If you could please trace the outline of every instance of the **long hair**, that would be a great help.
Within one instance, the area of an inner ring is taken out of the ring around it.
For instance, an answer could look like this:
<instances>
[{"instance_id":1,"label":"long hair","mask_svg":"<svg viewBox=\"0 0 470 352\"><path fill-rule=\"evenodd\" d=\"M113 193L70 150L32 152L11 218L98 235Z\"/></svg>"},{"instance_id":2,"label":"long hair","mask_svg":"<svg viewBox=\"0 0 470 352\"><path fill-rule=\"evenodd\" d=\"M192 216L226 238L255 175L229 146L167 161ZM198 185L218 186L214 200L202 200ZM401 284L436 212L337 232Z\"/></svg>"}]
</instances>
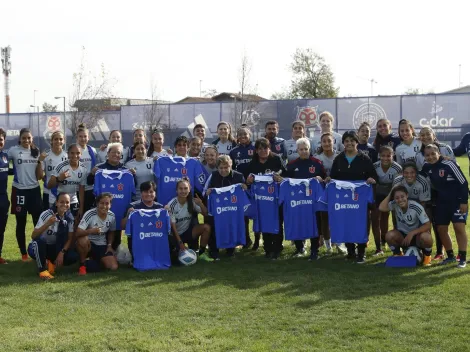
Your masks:
<instances>
[{"instance_id":1,"label":"long hair","mask_svg":"<svg viewBox=\"0 0 470 352\"><path fill-rule=\"evenodd\" d=\"M223 121L222 121L217 124L217 131L220 126L225 124L226 126L227 124L228 132L228 140L231 142L236 142L235 138L232 135L232 127L229 122Z\"/></svg>"},{"instance_id":2,"label":"long hair","mask_svg":"<svg viewBox=\"0 0 470 352\"><path fill-rule=\"evenodd\" d=\"M193 197L191 191L191 185L189 179L185 177L186 178L183 178L176 183L176 190L178 190L179 184L182 183L187 183L189 190L188 196L186 198L188 210L189 213L192 214L194 213L194 202Z\"/></svg>"},{"instance_id":3,"label":"long hair","mask_svg":"<svg viewBox=\"0 0 470 352\"><path fill-rule=\"evenodd\" d=\"M149 146L147 150L147 156L150 157L151 157L154 151L154 145L152 139L152 138L150 138ZM164 135L162 130L158 129L155 127L152 131L151 137L154 135L154 134L158 134L157 133L162 135L162 139L164 142Z\"/></svg>"},{"instance_id":4,"label":"long hair","mask_svg":"<svg viewBox=\"0 0 470 352\"><path fill-rule=\"evenodd\" d=\"M39 156L39 149L35 146L33 138L32 138L31 143L30 149L32 158L33 157L36 158ZM22 134L26 133L30 133L32 137L32 134L32 133L30 129L28 128L22 128L20 131L19 139L18 141L18 145L21 145L21 138Z\"/></svg>"},{"instance_id":5,"label":"long hair","mask_svg":"<svg viewBox=\"0 0 470 352\"><path fill-rule=\"evenodd\" d=\"M330 136L332 139L334 143L334 139L335 139L332 133L330 132L326 132L321 135L320 141L320 145L317 150L317 154L322 154L324 151L322 145L321 147L321 142L325 136Z\"/></svg>"},{"instance_id":6,"label":"long hair","mask_svg":"<svg viewBox=\"0 0 470 352\"><path fill-rule=\"evenodd\" d=\"M403 139L400 132L400 127L403 125L408 125L412 132L412 136L415 137L416 137L416 133L413 125L409 120L403 119L399 121L399 126L398 131L400 139L403 141Z\"/></svg>"}]
</instances>

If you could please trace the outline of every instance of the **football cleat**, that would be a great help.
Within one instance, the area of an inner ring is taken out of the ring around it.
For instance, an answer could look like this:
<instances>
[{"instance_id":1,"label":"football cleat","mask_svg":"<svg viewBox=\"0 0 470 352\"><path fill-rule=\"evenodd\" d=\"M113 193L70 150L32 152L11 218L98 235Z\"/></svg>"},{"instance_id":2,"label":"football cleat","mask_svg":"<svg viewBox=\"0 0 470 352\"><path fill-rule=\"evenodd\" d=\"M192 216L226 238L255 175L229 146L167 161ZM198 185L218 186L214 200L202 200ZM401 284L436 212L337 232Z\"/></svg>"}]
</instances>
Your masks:
<instances>
[{"instance_id":1,"label":"football cleat","mask_svg":"<svg viewBox=\"0 0 470 352\"><path fill-rule=\"evenodd\" d=\"M428 256L424 256L423 261L423 266L430 266L431 264L431 257L430 255Z\"/></svg>"},{"instance_id":2,"label":"football cleat","mask_svg":"<svg viewBox=\"0 0 470 352\"><path fill-rule=\"evenodd\" d=\"M27 254L23 254L21 257L21 259L24 263L25 262L29 261L29 258Z\"/></svg>"},{"instance_id":3,"label":"football cleat","mask_svg":"<svg viewBox=\"0 0 470 352\"><path fill-rule=\"evenodd\" d=\"M435 261L444 259L444 258L443 254L436 254L432 260Z\"/></svg>"},{"instance_id":4,"label":"football cleat","mask_svg":"<svg viewBox=\"0 0 470 352\"><path fill-rule=\"evenodd\" d=\"M50 271L45 270L39 273L39 277L44 280L49 280L54 279L54 275L53 277L49 272Z\"/></svg>"},{"instance_id":5,"label":"football cleat","mask_svg":"<svg viewBox=\"0 0 470 352\"><path fill-rule=\"evenodd\" d=\"M204 254L199 255L199 260L200 260L208 262L213 262L214 260L212 257L211 259L207 253L202 253Z\"/></svg>"},{"instance_id":6,"label":"football cleat","mask_svg":"<svg viewBox=\"0 0 470 352\"><path fill-rule=\"evenodd\" d=\"M380 249L380 251L378 248L372 256L380 256L384 255L384 251Z\"/></svg>"},{"instance_id":7,"label":"football cleat","mask_svg":"<svg viewBox=\"0 0 470 352\"><path fill-rule=\"evenodd\" d=\"M52 276L55 272L55 269L56 267L54 263L50 261L47 262L47 268L49 269L47 269Z\"/></svg>"},{"instance_id":8,"label":"football cleat","mask_svg":"<svg viewBox=\"0 0 470 352\"><path fill-rule=\"evenodd\" d=\"M79 268L78 275L82 276L87 274L87 271L85 266L83 265L82 264Z\"/></svg>"}]
</instances>

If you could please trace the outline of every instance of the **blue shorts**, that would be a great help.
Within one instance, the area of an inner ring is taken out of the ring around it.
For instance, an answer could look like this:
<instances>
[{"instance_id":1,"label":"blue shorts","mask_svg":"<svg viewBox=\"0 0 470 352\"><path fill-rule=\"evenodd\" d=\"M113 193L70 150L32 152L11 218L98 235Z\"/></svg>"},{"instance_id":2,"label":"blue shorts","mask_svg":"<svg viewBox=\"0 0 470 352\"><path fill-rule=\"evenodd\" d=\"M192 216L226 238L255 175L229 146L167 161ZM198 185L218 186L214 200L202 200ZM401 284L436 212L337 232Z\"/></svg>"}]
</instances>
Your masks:
<instances>
[{"instance_id":1,"label":"blue shorts","mask_svg":"<svg viewBox=\"0 0 470 352\"><path fill-rule=\"evenodd\" d=\"M468 214L461 214L459 210L460 208L460 202L451 203L447 203L437 202L436 207L434 214L434 223L437 225L448 225L451 223L466 223L467 218Z\"/></svg>"},{"instance_id":2,"label":"blue shorts","mask_svg":"<svg viewBox=\"0 0 470 352\"><path fill-rule=\"evenodd\" d=\"M108 245L97 245L92 242L90 242L91 246L89 254L89 257L98 262L104 257L110 256L114 255L112 253L108 251L107 246Z\"/></svg>"}]
</instances>

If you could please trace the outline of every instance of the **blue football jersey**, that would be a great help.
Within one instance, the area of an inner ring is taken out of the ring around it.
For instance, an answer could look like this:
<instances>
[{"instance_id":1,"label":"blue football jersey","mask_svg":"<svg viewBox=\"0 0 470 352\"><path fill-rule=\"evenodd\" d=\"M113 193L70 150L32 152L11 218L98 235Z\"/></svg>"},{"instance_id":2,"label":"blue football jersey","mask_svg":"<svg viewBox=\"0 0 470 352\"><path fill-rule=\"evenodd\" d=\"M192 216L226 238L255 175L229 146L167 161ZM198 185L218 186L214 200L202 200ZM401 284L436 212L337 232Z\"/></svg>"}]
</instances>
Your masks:
<instances>
[{"instance_id":1,"label":"blue football jersey","mask_svg":"<svg viewBox=\"0 0 470 352\"><path fill-rule=\"evenodd\" d=\"M279 234L279 184L273 180L273 175L255 176L254 178L254 182L251 187L251 205L250 210L253 214L253 231L266 233Z\"/></svg>"},{"instance_id":2,"label":"blue football jersey","mask_svg":"<svg viewBox=\"0 0 470 352\"><path fill-rule=\"evenodd\" d=\"M128 205L132 202L132 197L135 192L134 176L128 170L117 171L113 170L99 169L95 175L94 192L95 196L105 192L109 192L114 196L111 205L111 211L115 214L116 220L116 230L121 231L121 221Z\"/></svg>"},{"instance_id":3,"label":"blue football jersey","mask_svg":"<svg viewBox=\"0 0 470 352\"><path fill-rule=\"evenodd\" d=\"M184 177L188 178L191 185L191 190L194 194L194 189L199 190L202 194L206 179L204 168L200 162L192 158L174 157L159 157L154 164L154 173L157 180L157 201L162 204L168 204L170 200L177 196L176 191L176 183Z\"/></svg>"},{"instance_id":4,"label":"blue football jersey","mask_svg":"<svg viewBox=\"0 0 470 352\"><path fill-rule=\"evenodd\" d=\"M217 248L233 248L239 245L245 245L246 243L244 218L246 209L250 206L250 202L246 193L239 184L225 187L213 189L208 198L208 209L209 215L214 217L216 240Z\"/></svg>"},{"instance_id":5,"label":"blue football jersey","mask_svg":"<svg viewBox=\"0 0 470 352\"><path fill-rule=\"evenodd\" d=\"M323 192L322 186L316 178L308 179L289 179L284 180L280 185L279 198L279 203L283 205L285 240L301 240L318 237L318 232L316 220L317 203Z\"/></svg>"},{"instance_id":6,"label":"blue football jersey","mask_svg":"<svg viewBox=\"0 0 470 352\"><path fill-rule=\"evenodd\" d=\"M367 219L368 215L368 203L374 203L372 187L364 182L355 182L332 180L326 187L323 195L319 201L327 204L329 216L329 223L331 235L331 241L334 243L367 243L368 239Z\"/></svg>"},{"instance_id":7,"label":"blue football jersey","mask_svg":"<svg viewBox=\"0 0 470 352\"><path fill-rule=\"evenodd\" d=\"M132 236L133 267L139 271L143 271L161 269L168 269L171 265L168 237L171 229L170 224L170 218L168 212L164 209L156 209L148 210L140 209L132 212L129 216L126 227L126 235Z\"/></svg>"}]
</instances>

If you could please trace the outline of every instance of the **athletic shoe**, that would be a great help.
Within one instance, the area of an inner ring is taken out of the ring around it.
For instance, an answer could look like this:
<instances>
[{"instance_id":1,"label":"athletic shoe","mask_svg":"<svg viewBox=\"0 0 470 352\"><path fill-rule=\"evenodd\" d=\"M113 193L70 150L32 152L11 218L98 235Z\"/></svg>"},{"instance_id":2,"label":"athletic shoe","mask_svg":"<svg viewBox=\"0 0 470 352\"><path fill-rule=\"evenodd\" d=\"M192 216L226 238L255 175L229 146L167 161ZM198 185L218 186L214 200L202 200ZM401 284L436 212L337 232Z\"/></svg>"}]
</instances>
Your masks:
<instances>
[{"instance_id":1,"label":"athletic shoe","mask_svg":"<svg viewBox=\"0 0 470 352\"><path fill-rule=\"evenodd\" d=\"M452 264L456 262L456 258L453 256L454 257L449 257L445 259L441 262L440 261L439 265L443 265Z\"/></svg>"},{"instance_id":2,"label":"athletic shoe","mask_svg":"<svg viewBox=\"0 0 470 352\"><path fill-rule=\"evenodd\" d=\"M82 276L87 274L86 266L82 265L79 268L78 275Z\"/></svg>"},{"instance_id":3,"label":"athletic shoe","mask_svg":"<svg viewBox=\"0 0 470 352\"><path fill-rule=\"evenodd\" d=\"M210 258L207 253L202 253L204 254L199 255L199 260L205 261L208 262L212 262L215 260L211 258Z\"/></svg>"},{"instance_id":4,"label":"athletic shoe","mask_svg":"<svg viewBox=\"0 0 470 352\"><path fill-rule=\"evenodd\" d=\"M27 254L23 254L21 259L24 263L25 262L29 261L29 258Z\"/></svg>"},{"instance_id":5,"label":"athletic shoe","mask_svg":"<svg viewBox=\"0 0 470 352\"><path fill-rule=\"evenodd\" d=\"M357 256L356 263L357 264L362 264L366 263L365 256L361 257Z\"/></svg>"},{"instance_id":6,"label":"athletic shoe","mask_svg":"<svg viewBox=\"0 0 470 352\"><path fill-rule=\"evenodd\" d=\"M378 248L372 256L380 256L384 255L384 251L380 249L380 251Z\"/></svg>"},{"instance_id":7,"label":"athletic shoe","mask_svg":"<svg viewBox=\"0 0 470 352\"><path fill-rule=\"evenodd\" d=\"M318 252L311 252L310 256L309 257L308 261L315 261L319 259L321 257L318 254Z\"/></svg>"},{"instance_id":8,"label":"athletic shoe","mask_svg":"<svg viewBox=\"0 0 470 352\"><path fill-rule=\"evenodd\" d=\"M306 255L306 252L304 248L300 249L302 250L296 250L293 255L294 258L297 258L302 257Z\"/></svg>"},{"instance_id":9,"label":"athletic shoe","mask_svg":"<svg viewBox=\"0 0 470 352\"><path fill-rule=\"evenodd\" d=\"M442 254L436 254L432 260L435 261L444 259L444 255Z\"/></svg>"},{"instance_id":10,"label":"athletic shoe","mask_svg":"<svg viewBox=\"0 0 470 352\"><path fill-rule=\"evenodd\" d=\"M280 255L280 253L278 252L274 252L271 259L274 260L278 260Z\"/></svg>"},{"instance_id":11,"label":"athletic shoe","mask_svg":"<svg viewBox=\"0 0 470 352\"><path fill-rule=\"evenodd\" d=\"M459 260L459 262L457 266L459 268L465 268L467 263L466 262L465 260Z\"/></svg>"},{"instance_id":12,"label":"athletic shoe","mask_svg":"<svg viewBox=\"0 0 470 352\"><path fill-rule=\"evenodd\" d=\"M8 264L8 263L4 258L0 257L0 265L3 264Z\"/></svg>"},{"instance_id":13,"label":"athletic shoe","mask_svg":"<svg viewBox=\"0 0 470 352\"><path fill-rule=\"evenodd\" d=\"M431 257L430 255L428 256L424 256L422 265L425 266L431 266Z\"/></svg>"},{"instance_id":14,"label":"athletic shoe","mask_svg":"<svg viewBox=\"0 0 470 352\"><path fill-rule=\"evenodd\" d=\"M48 261L47 264L48 269L47 269L52 276L55 272L55 270L56 266L50 261Z\"/></svg>"},{"instance_id":15,"label":"athletic shoe","mask_svg":"<svg viewBox=\"0 0 470 352\"><path fill-rule=\"evenodd\" d=\"M54 279L54 275L53 277L47 270L45 270L39 273L39 277L44 280L47 280Z\"/></svg>"}]
</instances>

